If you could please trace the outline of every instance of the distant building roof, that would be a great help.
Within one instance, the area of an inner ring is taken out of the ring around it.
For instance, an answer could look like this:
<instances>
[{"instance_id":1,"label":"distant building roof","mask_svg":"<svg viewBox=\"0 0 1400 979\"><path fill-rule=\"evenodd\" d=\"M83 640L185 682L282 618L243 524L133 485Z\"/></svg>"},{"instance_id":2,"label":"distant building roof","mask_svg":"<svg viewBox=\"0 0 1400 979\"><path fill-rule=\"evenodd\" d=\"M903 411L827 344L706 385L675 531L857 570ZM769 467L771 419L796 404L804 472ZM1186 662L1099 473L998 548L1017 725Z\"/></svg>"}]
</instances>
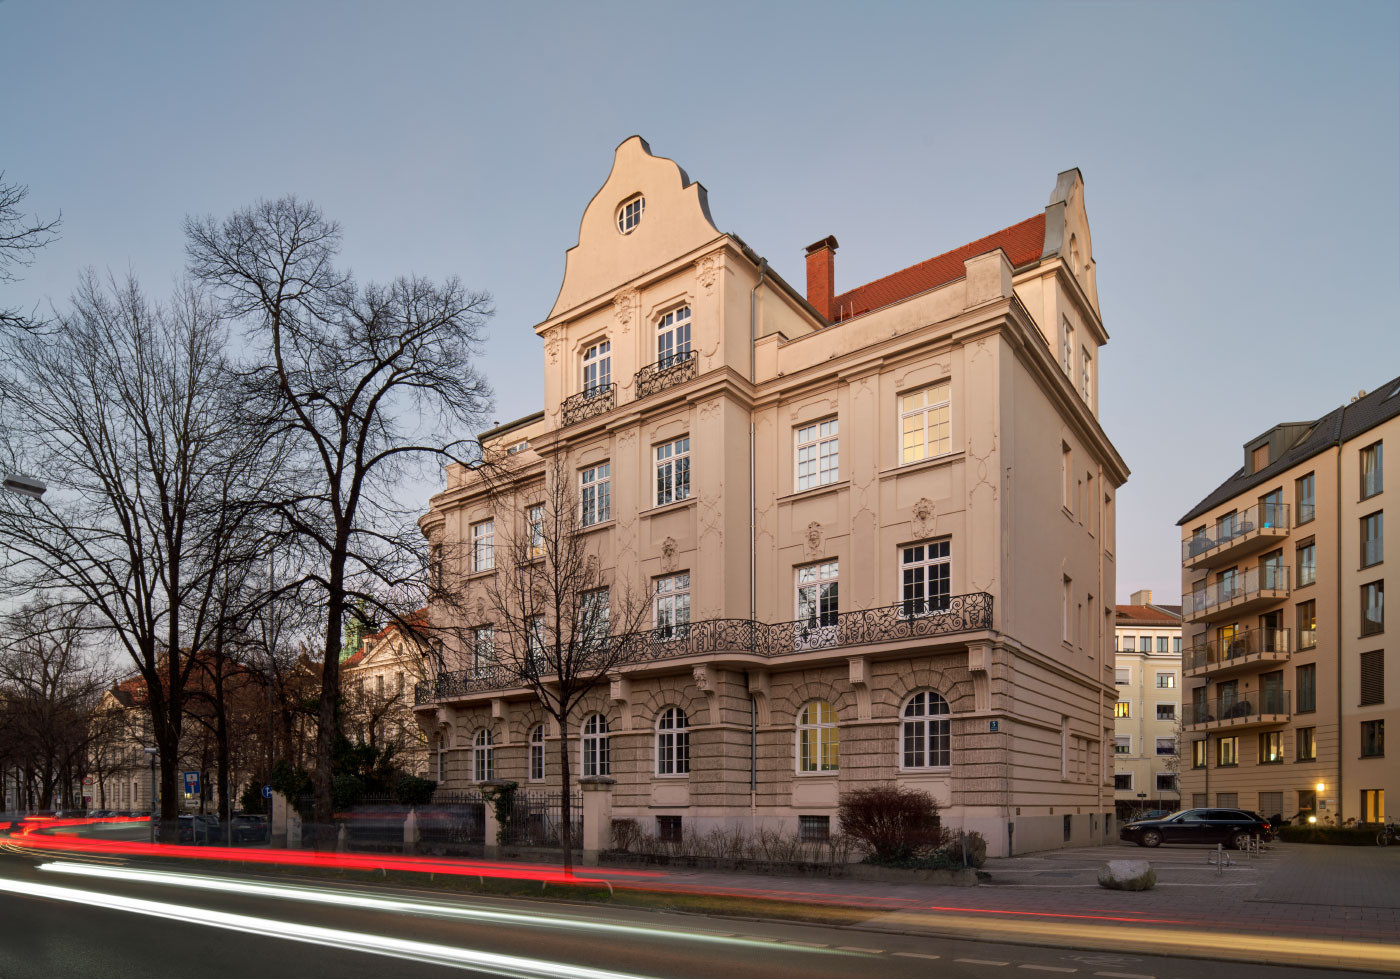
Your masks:
<instances>
[{"instance_id":1,"label":"distant building roof","mask_svg":"<svg viewBox=\"0 0 1400 979\"><path fill-rule=\"evenodd\" d=\"M1115 625L1145 625L1161 627L1180 626L1182 622L1181 605L1153 605L1115 605Z\"/></svg>"}]
</instances>

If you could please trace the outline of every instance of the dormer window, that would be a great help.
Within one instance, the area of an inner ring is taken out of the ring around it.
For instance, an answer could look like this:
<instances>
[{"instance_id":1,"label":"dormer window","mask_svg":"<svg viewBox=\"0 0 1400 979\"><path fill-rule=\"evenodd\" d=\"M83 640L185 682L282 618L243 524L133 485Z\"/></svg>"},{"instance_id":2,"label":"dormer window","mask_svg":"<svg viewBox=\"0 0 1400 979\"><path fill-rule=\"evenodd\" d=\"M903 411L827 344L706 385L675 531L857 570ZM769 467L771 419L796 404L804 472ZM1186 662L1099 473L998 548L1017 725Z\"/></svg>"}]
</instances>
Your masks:
<instances>
[{"instance_id":1,"label":"dormer window","mask_svg":"<svg viewBox=\"0 0 1400 979\"><path fill-rule=\"evenodd\" d=\"M583 362L583 389L586 397L591 397L606 390L611 383L610 366L610 341L602 340L588 346L584 351Z\"/></svg>"},{"instance_id":2,"label":"dormer window","mask_svg":"<svg viewBox=\"0 0 1400 979\"><path fill-rule=\"evenodd\" d=\"M640 195L636 195L623 203L618 210L617 222L620 233L629 234L639 224L645 209L645 199Z\"/></svg>"}]
</instances>

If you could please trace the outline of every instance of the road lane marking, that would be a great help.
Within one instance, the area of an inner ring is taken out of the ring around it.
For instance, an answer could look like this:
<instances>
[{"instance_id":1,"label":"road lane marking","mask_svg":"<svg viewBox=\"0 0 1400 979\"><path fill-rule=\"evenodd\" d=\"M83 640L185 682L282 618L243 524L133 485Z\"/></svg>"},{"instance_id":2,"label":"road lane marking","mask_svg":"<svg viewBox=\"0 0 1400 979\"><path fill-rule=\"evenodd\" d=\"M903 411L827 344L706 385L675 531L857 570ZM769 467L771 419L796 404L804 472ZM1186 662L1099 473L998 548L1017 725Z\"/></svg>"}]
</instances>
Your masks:
<instances>
[{"instance_id":1,"label":"road lane marking","mask_svg":"<svg viewBox=\"0 0 1400 979\"><path fill-rule=\"evenodd\" d=\"M1076 973L1078 968L1060 967L1035 964L1021 964L1017 968L1029 970L1059 973Z\"/></svg>"},{"instance_id":2,"label":"road lane marking","mask_svg":"<svg viewBox=\"0 0 1400 979\"><path fill-rule=\"evenodd\" d=\"M840 951L871 954L883 954L885 950L877 948L871 948L851 946L837 946L836 949Z\"/></svg>"},{"instance_id":3,"label":"road lane marking","mask_svg":"<svg viewBox=\"0 0 1400 979\"><path fill-rule=\"evenodd\" d=\"M912 952L893 952L893 956L916 958L933 960L942 958L939 954Z\"/></svg>"},{"instance_id":4,"label":"road lane marking","mask_svg":"<svg viewBox=\"0 0 1400 979\"><path fill-rule=\"evenodd\" d=\"M1098 976L1109 977L1109 979L1155 979L1155 976L1142 974L1102 971L1094 973Z\"/></svg>"},{"instance_id":5,"label":"road lane marking","mask_svg":"<svg viewBox=\"0 0 1400 979\"><path fill-rule=\"evenodd\" d=\"M828 948L831 946L827 943L818 943L795 940L782 940L782 944L810 948Z\"/></svg>"},{"instance_id":6,"label":"road lane marking","mask_svg":"<svg viewBox=\"0 0 1400 979\"><path fill-rule=\"evenodd\" d=\"M986 960L970 958L960 958L953 960L956 962L970 964L993 966L1006 966L1010 964L1008 961L990 960Z\"/></svg>"}]
</instances>

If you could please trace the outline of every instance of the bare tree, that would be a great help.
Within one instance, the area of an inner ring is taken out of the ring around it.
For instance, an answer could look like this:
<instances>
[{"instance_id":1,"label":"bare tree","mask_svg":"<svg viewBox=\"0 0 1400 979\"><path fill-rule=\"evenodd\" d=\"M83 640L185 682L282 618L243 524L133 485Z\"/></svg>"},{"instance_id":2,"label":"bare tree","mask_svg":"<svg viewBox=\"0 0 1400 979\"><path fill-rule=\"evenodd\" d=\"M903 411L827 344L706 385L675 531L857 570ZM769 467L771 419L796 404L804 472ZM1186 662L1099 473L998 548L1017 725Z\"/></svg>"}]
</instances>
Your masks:
<instances>
[{"instance_id":1,"label":"bare tree","mask_svg":"<svg viewBox=\"0 0 1400 979\"><path fill-rule=\"evenodd\" d=\"M234 407L241 399L225 352L226 334L216 313L199 289L184 286L167 305L149 302L134 279L105 284L90 272L82 278L70 307L52 326L0 330L0 413L8 423L0 437L0 463L10 470L42 473L54 487L41 501L0 493L0 542L6 557L0 579L13 591L37 593L48 606L83 606L111 644L126 651L146 684L160 764L162 834L173 833L184 692L193 663L185 650L203 648L222 618L215 601L219 567L250 509L242 503L267 492L276 471L266 458L269 442L265 430L241 425Z\"/></svg>"},{"instance_id":2,"label":"bare tree","mask_svg":"<svg viewBox=\"0 0 1400 979\"><path fill-rule=\"evenodd\" d=\"M455 277L439 285L419 277L398 278L388 285L357 286L350 275L335 266L341 230L310 203L287 197L242 209L221 222L209 217L185 221L190 273L218 290L226 314L241 319L262 360L250 376L251 404L262 413L262 423L294 436L303 478L297 491L279 500L279 514L291 534L287 545L303 548L305 571L290 585L315 588L325 615L315 777L315 820L328 823L332 809L332 757L339 720L341 629L347 612L357 599L410 630L407 613L422 604L422 538L404 533L413 516L394 495L407 466L416 461L466 458L474 447L451 433L476 425L490 405L489 387L471 365L491 309L488 295L469 291Z\"/></svg>"},{"instance_id":3,"label":"bare tree","mask_svg":"<svg viewBox=\"0 0 1400 979\"><path fill-rule=\"evenodd\" d=\"M44 220L35 215L26 216L22 206L29 193L26 185L5 182L5 173L0 170L0 283L13 282L18 279L18 268L32 263L35 252L51 243L56 237L61 218ZM21 326L28 321L17 309L0 308L0 325Z\"/></svg>"}]
</instances>

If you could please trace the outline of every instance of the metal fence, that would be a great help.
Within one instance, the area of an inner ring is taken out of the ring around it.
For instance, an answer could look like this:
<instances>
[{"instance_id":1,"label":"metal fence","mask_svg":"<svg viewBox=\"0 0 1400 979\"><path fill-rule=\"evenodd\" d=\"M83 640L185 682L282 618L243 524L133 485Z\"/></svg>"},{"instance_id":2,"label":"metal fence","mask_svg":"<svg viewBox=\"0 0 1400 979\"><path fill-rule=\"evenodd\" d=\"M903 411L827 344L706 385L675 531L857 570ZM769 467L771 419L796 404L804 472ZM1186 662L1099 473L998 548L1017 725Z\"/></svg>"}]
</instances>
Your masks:
<instances>
[{"instance_id":1,"label":"metal fence","mask_svg":"<svg viewBox=\"0 0 1400 979\"><path fill-rule=\"evenodd\" d=\"M559 846L562 821L562 792L518 791L512 797L511 806L504 825L504 842L513 845ZM581 794L573 794L570 809L571 848L577 849L582 847L583 818Z\"/></svg>"}]
</instances>

